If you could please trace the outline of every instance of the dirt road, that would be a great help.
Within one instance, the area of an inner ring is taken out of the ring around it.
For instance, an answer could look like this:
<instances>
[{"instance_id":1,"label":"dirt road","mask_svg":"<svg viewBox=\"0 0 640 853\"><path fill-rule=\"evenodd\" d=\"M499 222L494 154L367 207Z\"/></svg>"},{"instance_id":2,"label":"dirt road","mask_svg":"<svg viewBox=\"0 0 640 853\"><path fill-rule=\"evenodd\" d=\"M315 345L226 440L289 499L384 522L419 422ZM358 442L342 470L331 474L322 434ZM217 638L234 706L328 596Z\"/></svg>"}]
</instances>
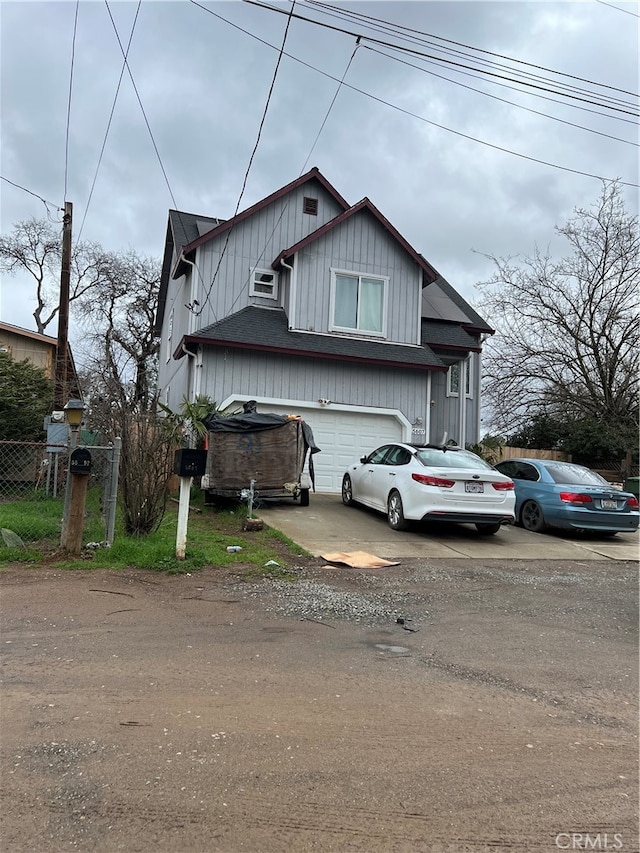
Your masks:
<instances>
[{"instance_id":1,"label":"dirt road","mask_svg":"<svg viewBox=\"0 0 640 853\"><path fill-rule=\"evenodd\" d=\"M308 559L295 585L267 580L251 585L214 567L190 576L168 576L147 572L66 572L39 567L2 571L2 800L1 851L122 851L147 853L325 851L439 851L483 853L588 849L638 851L637 798L638 625L637 564L630 562L406 561L385 570L322 569L322 561Z\"/></svg>"}]
</instances>

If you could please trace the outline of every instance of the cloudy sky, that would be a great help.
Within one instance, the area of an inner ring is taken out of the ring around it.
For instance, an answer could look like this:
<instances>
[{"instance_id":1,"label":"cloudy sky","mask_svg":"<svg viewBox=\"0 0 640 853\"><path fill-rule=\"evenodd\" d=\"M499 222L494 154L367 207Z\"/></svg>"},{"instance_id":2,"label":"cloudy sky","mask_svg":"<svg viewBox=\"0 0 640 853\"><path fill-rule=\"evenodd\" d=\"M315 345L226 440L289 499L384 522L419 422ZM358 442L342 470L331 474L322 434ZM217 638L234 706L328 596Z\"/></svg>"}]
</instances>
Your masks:
<instances>
[{"instance_id":1,"label":"cloudy sky","mask_svg":"<svg viewBox=\"0 0 640 853\"><path fill-rule=\"evenodd\" d=\"M627 209L637 212L639 179L637 99L638 83L638 4L622 2L491 2L456 0L441 2L333 2L333 7L297 0L291 21L289 2L151 2L22 2L0 2L2 63L1 234L7 235L15 222L33 217L56 216L65 199L74 204L74 237L99 242L105 248L161 257L169 207L226 219L236 211L286 31L286 42L240 205L241 211L315 165L352 205L366 196L425 257L472 303L478 299L476 283L488 279L492 266L482 255L527 255L536 244L558 251L553 228L596 200L601 187L599 178L623 180ZM35 301L30 281L4 277L0 286L0 320L33 329ZM132 39L127 61L136 87L123 67L122 50Z\"/></svg>"}]
</instances>

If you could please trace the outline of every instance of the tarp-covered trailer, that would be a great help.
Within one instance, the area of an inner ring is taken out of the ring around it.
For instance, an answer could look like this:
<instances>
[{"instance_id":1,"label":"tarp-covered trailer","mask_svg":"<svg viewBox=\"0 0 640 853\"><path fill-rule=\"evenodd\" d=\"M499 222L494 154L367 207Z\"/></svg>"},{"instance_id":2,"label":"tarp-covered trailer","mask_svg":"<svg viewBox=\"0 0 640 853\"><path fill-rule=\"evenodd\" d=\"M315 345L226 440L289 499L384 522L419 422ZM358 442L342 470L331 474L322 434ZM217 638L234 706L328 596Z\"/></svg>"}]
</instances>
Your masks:
<instances>
[{"instance_id":1,"label":"tarp-covered trailer","mask_svg":"<svg viewBox=\"0 0 640 853\"><path fill-rule=\"evenodd\" d=\"M300 417L250 411L230 416L210 415L203 422L208 431L208 446L206 472L201 481L207 503L219 498L240 499L254 480L254 501L269 498L284 498L299 499L302 506L308 506L310 489L314 488L313 455L321 450L315 446L311 427Z\"/></svg>"}]
</instances>

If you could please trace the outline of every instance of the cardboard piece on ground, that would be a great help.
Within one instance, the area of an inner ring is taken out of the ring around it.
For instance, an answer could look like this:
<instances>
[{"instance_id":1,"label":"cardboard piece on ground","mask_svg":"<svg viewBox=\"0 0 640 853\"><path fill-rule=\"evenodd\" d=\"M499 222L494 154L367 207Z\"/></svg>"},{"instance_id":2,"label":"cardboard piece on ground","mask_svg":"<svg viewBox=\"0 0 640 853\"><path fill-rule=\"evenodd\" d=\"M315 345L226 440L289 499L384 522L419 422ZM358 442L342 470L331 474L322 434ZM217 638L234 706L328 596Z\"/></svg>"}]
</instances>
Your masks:
<instances>
[{"instance_id":1,"label":"cardboard piece on ground","mask_svg":"<svg viewBox=\"0 0 640 853\"><path fill-rule=\"evenodd\" d=\"M395 566L399 565L399 562L392 562L363 551L356 551L352 552L337 552L326 554L321 554L322 558L330 562L344 564L354 568L377 568Z\"/></svg>"}]
</instances>

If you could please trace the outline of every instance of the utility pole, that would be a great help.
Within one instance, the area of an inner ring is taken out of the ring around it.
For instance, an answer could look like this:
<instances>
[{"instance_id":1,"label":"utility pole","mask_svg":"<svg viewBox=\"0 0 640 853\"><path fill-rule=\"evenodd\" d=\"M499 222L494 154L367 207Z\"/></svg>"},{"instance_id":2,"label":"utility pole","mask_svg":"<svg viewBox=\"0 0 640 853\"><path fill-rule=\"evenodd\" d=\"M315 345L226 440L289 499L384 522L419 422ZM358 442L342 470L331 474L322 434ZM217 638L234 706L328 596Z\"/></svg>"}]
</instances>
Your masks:
<instances>
[{"instance_id":1,"label":"utility pole","mask_svg":"<svg viewBox=\"0 0 640 853\"><path fill-rule=\"evenodd\" d=\"M68 385L68 332L72 236L72 214L73 206L71 202L65 202L63 221L62 248L62 255L58 320L58 330L55 372L54 410L62 411L68 399L69 392Z\"/></svg>"}]
</instances>

